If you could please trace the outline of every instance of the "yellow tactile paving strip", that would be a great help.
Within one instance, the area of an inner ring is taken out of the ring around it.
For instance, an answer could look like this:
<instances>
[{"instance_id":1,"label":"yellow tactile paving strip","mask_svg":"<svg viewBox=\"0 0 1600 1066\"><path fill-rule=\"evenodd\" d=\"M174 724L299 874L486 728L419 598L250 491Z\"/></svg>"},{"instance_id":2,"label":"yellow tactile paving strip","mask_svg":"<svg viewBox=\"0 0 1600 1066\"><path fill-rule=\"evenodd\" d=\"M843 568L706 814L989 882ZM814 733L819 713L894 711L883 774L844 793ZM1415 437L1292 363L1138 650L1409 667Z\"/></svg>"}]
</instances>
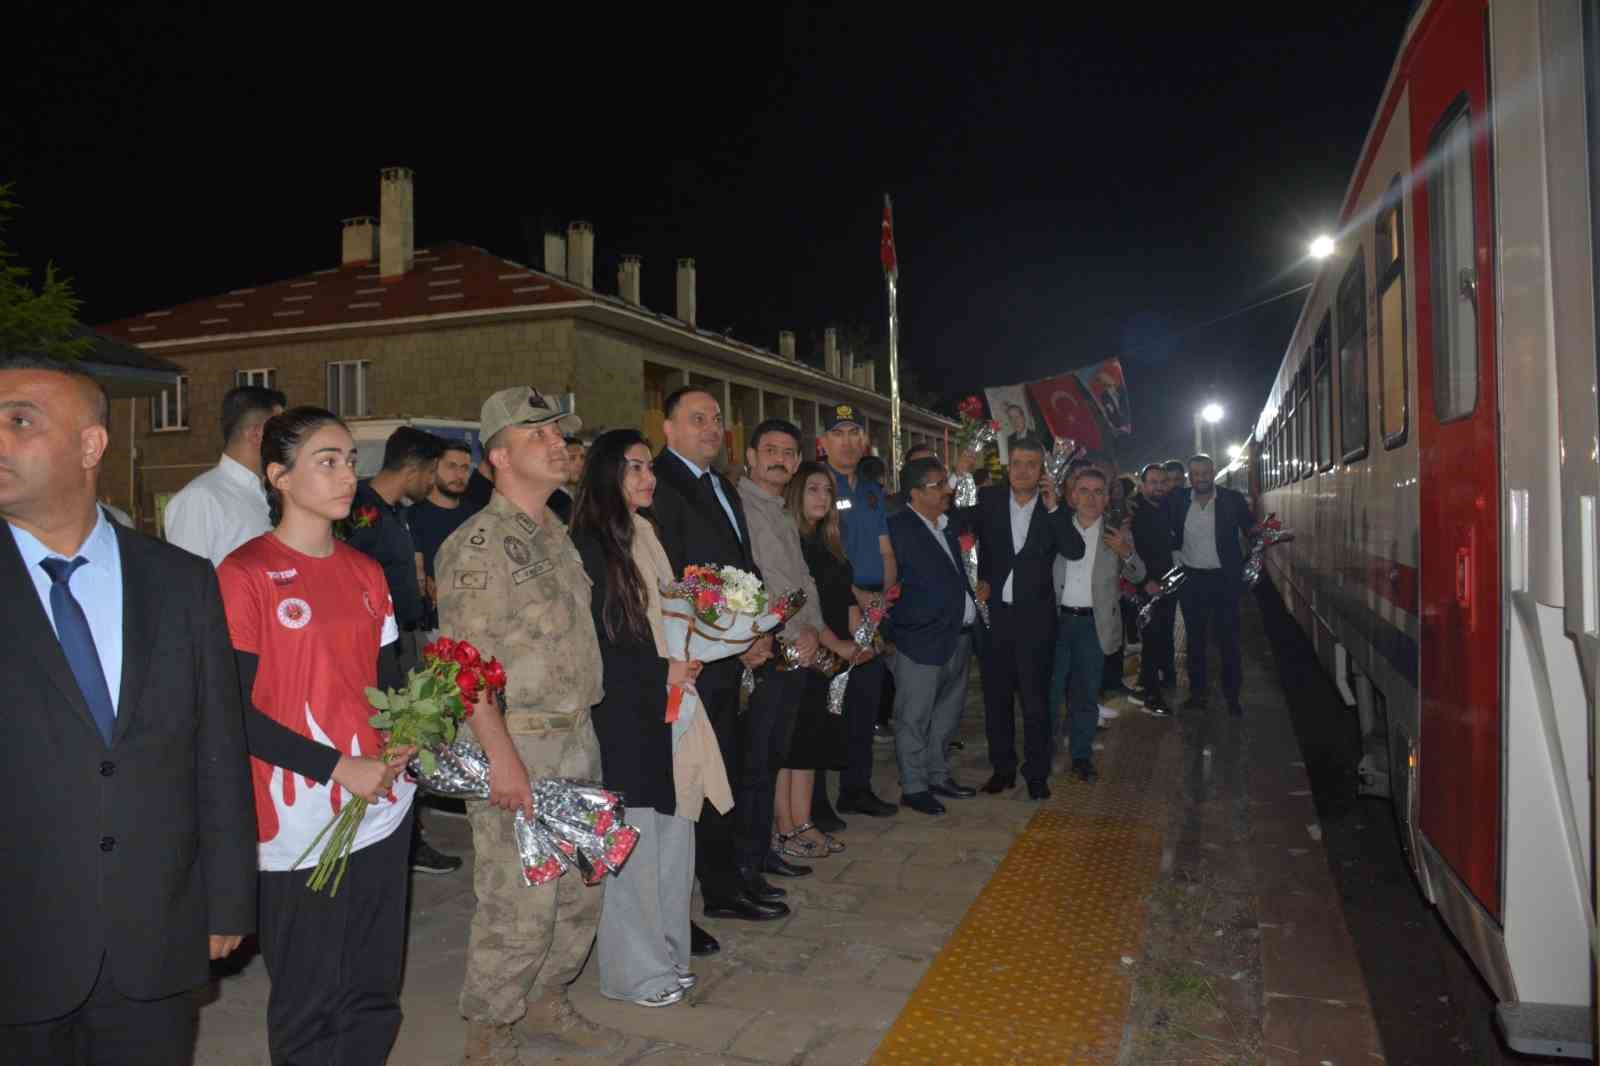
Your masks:
<instances>
[{"instance_id":1,"label":"yellow tactile paving strip","mask_svg":"<svg viewBox=\"0 0 1600 1066\"><path fill-rule=\"evenodd\" d=\"M1131 991L1133 968L1121 960L1139 958L1148 896L1157 879L1169 790L1177 765L1176 723L1124 714L1100 759L1101 779L1090 787L1056 774L1053 798L1031 819L922 980L871 1061L874 1066L989 1066L1115 1063Z\"/></svg>"}]
</instances>

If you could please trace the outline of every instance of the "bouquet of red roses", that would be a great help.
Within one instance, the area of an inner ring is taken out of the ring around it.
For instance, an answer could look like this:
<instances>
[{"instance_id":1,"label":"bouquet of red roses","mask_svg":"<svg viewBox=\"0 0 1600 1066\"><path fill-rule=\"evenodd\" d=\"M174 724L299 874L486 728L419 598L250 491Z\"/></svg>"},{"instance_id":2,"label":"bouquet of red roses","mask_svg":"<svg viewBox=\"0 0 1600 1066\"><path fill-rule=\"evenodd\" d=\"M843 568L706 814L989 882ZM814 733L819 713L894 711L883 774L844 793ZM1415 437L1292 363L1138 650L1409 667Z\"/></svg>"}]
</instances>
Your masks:
<instances>
[{"instance_id":1,"label":"bouquet of red roses","mask_svg":"<svg viewBox=\"0 0 1600 1066\"><path fill-rule=\"evenodd\" d=\"M415 748L422 768L430 774L438 767L434 749L452 744L460 723L470 717L482 693L503 691L507 680L503 666L495 659L485 660L472 644L443 637L423 649L423 663L410 672L405 689L386 691L369 687L364 690L368 702L377 711L368 722L387 737L380 758L388 758L401 749ZM296 862L295 868L327 837L321 855L306 884L314 891L321 891L332 878L331 895L336 895L361 822L368 806L366 799L355 796L315 838Z\"/></svg>"}]
</instances>

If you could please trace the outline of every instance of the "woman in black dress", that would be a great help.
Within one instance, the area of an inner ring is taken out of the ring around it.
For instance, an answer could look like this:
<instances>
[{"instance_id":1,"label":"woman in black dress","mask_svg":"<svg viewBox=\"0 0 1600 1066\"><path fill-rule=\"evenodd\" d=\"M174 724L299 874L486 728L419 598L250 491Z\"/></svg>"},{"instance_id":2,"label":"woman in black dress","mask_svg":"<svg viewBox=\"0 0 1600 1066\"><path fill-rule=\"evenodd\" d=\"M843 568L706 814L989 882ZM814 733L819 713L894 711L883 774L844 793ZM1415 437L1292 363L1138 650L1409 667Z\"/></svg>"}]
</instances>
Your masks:
<instances>
[{"instance_id":1,"label":"woman in black dress","mask_svg":"<svg viewBox=\"0 0 1600 1066\"><path fill-rule=\"evenodd\" d=\"M786 491L786 508L799 527L804 557L817 586L825 627L819 635L820 644L848 662L864 663L874 656L873 650L856 648L852 634L862 617L851 592L852 570L841 543L833 477L822 464L808 461L800 466ZM807 668L806 683L787 759L778 777L776 799L777 843L787 856L814 859L844 850L844 845L814 826L810 817L815 771L844 768L847 759L845 717L828 713L827 695L830 678Z\"/></svg>"}]
</instances>

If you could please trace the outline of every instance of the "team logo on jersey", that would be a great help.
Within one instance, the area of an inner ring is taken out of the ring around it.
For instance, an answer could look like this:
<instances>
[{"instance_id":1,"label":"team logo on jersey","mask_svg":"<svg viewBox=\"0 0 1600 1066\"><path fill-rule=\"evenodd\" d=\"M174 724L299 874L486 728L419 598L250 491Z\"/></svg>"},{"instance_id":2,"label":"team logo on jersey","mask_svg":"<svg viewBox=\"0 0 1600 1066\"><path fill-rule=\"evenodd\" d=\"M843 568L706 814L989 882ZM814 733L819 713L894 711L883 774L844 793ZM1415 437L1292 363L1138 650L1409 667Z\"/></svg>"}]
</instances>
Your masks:
<instances>
[{"instance_id":1,"label":"team logo on jersey","mask_svg":"<svg viewBox=\"0 0 1600 1066\"><path fill-rule=\"evenodd\" d=\"M312 615L311 607L304 599L296 598L287 598L279 602L276 611L278 620L284 627L297 630L303 628L311 621Z\"/></svg>"},{"instance_id":2,"label":"team logo on jersey","mask_svg":"<svg viewBox=\"0 0 1600 1066\"><path fill-rule=\"evenodd\" d=\"M362 594L363 604L370 616L376 619L380 617L371 599L368 591L363 590Z\"/></svg>"},{"instance_id":3,"label":"team logo on jersey","mask_svg":"<svg viewBox=\"0 0 1600 1066\"><path fill-rule=\"evenodd\" d=\"M507 556L515 566L524 566L528 564L531 558L531 552L529 546L514 536L506 536L503 542L504 549Z\"/></svg>"},{"instance_id":4,"label":"team logo on jersey","mask_svg":"<svg viewBox=\"0 0 1600 1066\"><path fill-rule=\"evenodd\" d=\"M298 575L297 569L289 569L281 571L266 571L267 576L276 585L281 587L290 584Z\"/></svg>"}]
</instances>

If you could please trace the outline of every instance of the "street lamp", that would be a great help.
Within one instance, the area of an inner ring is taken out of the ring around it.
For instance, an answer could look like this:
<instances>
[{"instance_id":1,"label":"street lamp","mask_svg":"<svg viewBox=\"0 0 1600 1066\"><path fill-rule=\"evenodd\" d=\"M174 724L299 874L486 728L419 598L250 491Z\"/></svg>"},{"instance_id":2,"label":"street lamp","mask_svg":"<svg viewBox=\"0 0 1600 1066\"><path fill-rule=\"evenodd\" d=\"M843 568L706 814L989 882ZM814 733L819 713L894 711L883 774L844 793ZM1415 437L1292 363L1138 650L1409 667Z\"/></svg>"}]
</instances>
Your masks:
<instances>
[{"instance_id":1,"label":"street lamp","mask_svg":"<svg viewBox=\"0 0 1600 1066\"><path fill-rule=\"evenodd\" d=\"M1309 247L1309 255L1315 260L1325 260L1332 256L1336 250L1336 246L1332 237L1327 235L1320 235L1313 240Z\"/></svg>"},{"instance_id":2,"label":"street lamp","mask_svg":"<svg viewBox=\"0 0 1600 1066\"><path fill-rule=\"evenodd\" d=\"M1203 442L1203 426L1207 424L1216 425L1224 418L1225 412L1222 406L1214 401L1210 401L1196 411L1194 416L1195 448L1196 453L1205 453L1205 448Z\"/></svg>"},{"instance_id":3,"label":"street lamp","mask_svg":"<svg viewBox=\"0 0 1600 1066\"><path fill-rule=\"evenodd\" d=\"M1239 444L1230 444L1226 450L1230 461L1237 461L1243 453L1243 446Z\"/></svg>"},{"instance_id":4,"label":"street lamp","mask_svg":"<svg viewBox=\"0 0 1600 1066\"><path fill-rule=\"evenodd\" d=\"M1211 424L1215 424L1221 421L1224 416L1224 410L1220 404L1212 402L1205 405L1200 414L1206 422Z\"/></svg>"}]
</instances>

